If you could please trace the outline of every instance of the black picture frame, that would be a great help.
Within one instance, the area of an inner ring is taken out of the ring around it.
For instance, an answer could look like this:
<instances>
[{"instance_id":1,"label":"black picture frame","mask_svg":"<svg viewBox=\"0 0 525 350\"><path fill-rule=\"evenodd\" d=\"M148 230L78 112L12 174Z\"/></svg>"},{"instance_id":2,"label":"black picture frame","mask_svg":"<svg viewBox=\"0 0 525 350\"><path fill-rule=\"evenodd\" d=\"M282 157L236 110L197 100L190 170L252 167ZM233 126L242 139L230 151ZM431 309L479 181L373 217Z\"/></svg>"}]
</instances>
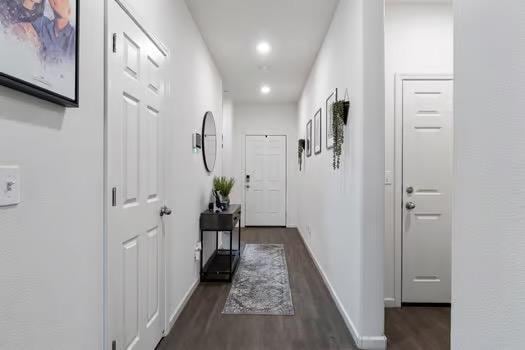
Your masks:
<instances>
[{"instance_id":1,"label":"black picture frame","mask_svg":"<svg viewBox=\"0 0 525 350\"><path fill-rule=\"evenodd\" d=\"M338 89L333 90L326 100L326 106L325 110L326 120L325 128L326 132L326 148L329 150L334 148L333 137L333 124L332 126L333 120L332 109L333 103L338 102Z\"/></svg>"},{"instance_id":2,"label":"black picture frame","mask_svg":"<svg viewBox=\"0 0 525 350\"><path fill-rule=\"evenodd\" d=\"M309 120L306 127L306 155L307 157L311 157L312 155L312 120Z\"/></svg>"},{"instance_id":3,"label":"black picture frame","mask_svg":"<svg viewBox=\"0 0 525 350\"><path fill-rule=\"evenodd\" d=\"M50 90L46 89L24 80L10 75L2 71L1 62L0 65L0 85L7 87L52 103L66 107L75 108L79 108L79 68L80 60L79 56L80 50L80 0L72 0L76 3L75 26L75 36L76 42L74 63L75 61L75 88L75 97L72 99Z\"/></svg>"},{"instance_id":4,"label":"black picture frame","mask_svg":"<svg viewBox=\"0 0 525 350\"><path fill-rule=\"evenodd\" d=\"M321 108L315 113L314 118L314 128L313 145L314 153L317 155L321 153L322 153L322 110Z\"/></svg>"}]
</instances>

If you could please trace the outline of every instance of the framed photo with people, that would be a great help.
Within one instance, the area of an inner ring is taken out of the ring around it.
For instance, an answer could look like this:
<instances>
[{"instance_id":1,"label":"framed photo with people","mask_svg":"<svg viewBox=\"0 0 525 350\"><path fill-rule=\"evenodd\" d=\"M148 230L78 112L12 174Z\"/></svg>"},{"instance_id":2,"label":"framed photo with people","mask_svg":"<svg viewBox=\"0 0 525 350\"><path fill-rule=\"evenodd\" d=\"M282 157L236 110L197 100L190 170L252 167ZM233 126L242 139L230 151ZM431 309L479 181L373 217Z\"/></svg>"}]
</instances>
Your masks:
<instances>
[{"instance_id":1,"label":"framed photo with people","mask_svg":"<svg viewBox=\"0 0 525 350\"><path fill-rule=\"evenodd\" d=\"M78 107L79 101L78 91L79 15L79 0L0 0L0 84L4 85L66 107Z\"/></svg>"}]
</instances>

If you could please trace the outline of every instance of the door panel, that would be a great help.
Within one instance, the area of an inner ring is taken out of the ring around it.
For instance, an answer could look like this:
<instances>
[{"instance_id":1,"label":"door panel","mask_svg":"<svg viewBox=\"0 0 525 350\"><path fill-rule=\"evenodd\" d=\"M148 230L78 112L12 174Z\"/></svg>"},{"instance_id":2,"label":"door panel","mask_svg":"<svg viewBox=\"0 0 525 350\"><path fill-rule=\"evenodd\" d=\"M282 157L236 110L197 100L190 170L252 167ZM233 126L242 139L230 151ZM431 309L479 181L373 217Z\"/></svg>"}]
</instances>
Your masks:
<instances>
[{"instance_id":1,"label":"door panel","mask_svg":"<svg viewBox=\"0 0 525 350\"><path fill-rule=\"evenodd\" d=\"M108 244L109 330L110 342L116 341L117 349L150 350L155 348L162 336L165 325L164 298L164 272L162 251L164 235L160 212L163 201L163 158L161 153L164 85L162 78L163 55L146 35L115 1L110 1L108 5L109 13L108 34L111 39L116 34L116 52L108 49L107 153L108 187L116 190L116 202L108 209Z\"/></svg>"},{"instance_id":2,"label":"door panel","mask_svg":"<svg viewBox=\"0 0 525 350\"><path fill-rule=\"evenodd\" d=\"M403 208L403 302L434 303L450 303L451 295L451 205L453 138L452 132L453 114L453 84L451 80L408 80L403 82L403 191L404 195Z\"/></svg>"},{"instance_id":3,"label":"door panel","mask_svg":"<svg viewBox=\"0 0 525 350\"><path fill-rule=\"evenodd\" d=\"M246 175L250 177L246 179L246 226L286 226L286 136L246 136Z\"/></svg>"}]
</instances>

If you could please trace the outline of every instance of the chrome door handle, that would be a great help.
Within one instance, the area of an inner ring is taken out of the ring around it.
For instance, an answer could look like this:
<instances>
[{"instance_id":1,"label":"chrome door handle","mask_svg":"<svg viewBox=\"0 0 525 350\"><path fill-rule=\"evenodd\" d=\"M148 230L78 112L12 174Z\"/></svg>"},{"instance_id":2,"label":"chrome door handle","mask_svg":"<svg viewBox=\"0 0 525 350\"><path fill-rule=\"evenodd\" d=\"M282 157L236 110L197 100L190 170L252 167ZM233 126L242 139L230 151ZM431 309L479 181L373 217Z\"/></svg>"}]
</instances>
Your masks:
<instances>
[{"instance_id":1,"label":"chrome door handle","mask_svg":"<svg viewBox=\"0 0 525 350\"><path fill-rule=\"evenodd\" d=\"M172 214L172 210L167 207L168 206L164 206L161 208L160 215L162 218L164 215L168 215L168 216Z\"/></svg>"},{"instance_id":2,"label":"chrome door handle","mask_svg":"<svg viewBox=\"0 0 525 350\"><path fill-rule=\"evenodd\" d=\"M415 209L416 208L416 204L413 202L407 202L406 205L406 209L411 210Z\"/></svg>"}]
</instances>

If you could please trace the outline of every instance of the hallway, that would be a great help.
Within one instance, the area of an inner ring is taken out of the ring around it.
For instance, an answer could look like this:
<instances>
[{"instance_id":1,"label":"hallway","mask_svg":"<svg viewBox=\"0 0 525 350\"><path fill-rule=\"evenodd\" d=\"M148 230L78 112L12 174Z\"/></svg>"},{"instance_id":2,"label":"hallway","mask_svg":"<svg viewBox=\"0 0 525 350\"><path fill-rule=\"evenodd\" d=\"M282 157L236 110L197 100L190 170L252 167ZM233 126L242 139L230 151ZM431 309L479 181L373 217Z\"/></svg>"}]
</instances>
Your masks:
<instances>
[{"instance_id":1,"label":"hallway","mask_svg":"<svg viewBox=\"0 0 525 350\"><path fill-rule=\"evenodd\" d=\"M295 316L275 316L221 315L231 284L200 284L177 320L171 332L158 346L157 350L176 350L180 349L203 350L241 349L245 350L280 349L286 350L291 349L318 350L341 349L339 350L356 349L351 335L338 311L297 230L280 228L252 228L243 230L243 243L276 243L285 245L286 255L295 312Z\"/></svg>"},{"instance_id":2,"label":"hallway","mask_svg":"<svg viewBox=\"0 0 525 350\"><path fill-rule=\"evenodd\" d=\"M427 0L0 0L0 286L0 350L379 350L520 350L524 348L525 308L525 115L525 1Z\"/></svg>"}]
</instances>

